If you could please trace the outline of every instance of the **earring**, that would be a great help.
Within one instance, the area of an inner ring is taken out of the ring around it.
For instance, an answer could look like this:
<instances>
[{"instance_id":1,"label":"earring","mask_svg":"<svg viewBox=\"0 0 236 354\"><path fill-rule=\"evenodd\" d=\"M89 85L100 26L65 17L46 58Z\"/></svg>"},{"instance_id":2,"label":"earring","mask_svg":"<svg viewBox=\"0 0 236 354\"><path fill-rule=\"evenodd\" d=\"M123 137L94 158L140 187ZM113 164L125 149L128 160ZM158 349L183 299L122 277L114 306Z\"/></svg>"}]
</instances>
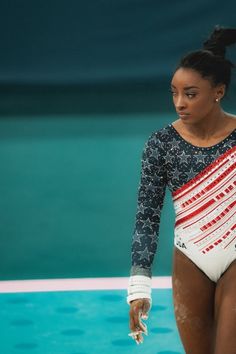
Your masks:
<instances>
[{"instance_id":1,"label":"earring","mask_svg":"<svg viewBox=\"0 0 236 354\"><path fill-rule=\"evenodd\" d=\"M219 98L216 98L215 101L218 102L219 102Z\"/></svg>"}]
</instances>

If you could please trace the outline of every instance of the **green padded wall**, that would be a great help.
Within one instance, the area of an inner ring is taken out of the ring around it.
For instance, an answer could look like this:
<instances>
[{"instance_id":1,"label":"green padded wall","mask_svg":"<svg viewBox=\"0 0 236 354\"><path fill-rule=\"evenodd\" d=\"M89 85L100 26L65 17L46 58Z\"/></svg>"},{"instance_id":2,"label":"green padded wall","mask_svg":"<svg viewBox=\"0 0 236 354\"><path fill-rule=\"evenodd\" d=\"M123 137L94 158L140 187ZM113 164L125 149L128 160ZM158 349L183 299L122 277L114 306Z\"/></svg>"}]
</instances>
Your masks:
<instances>
[{"instance_id":1,"label":"green padded wall","mask_svg":"<svg viewBox=\"0 0 236 354\"><path fill-rule=\"evenodd\" d=\"M0 144L0 163L2 167L0 177L1 197L0 201L1 217L0 229L1 241L0 274L1 279L13 279L96 276L127 276L130 265L130 247L136 204L137 191L140 169L140 159L144 142L151 132L170 121L171 115L130 115L124 116L75 116L13 117L0 120L1 139ZM158 258L161 268L157 267L156 272L160 274L170 273L171 246L173 237L171 225L173 218L173 211L167 194L167 202L162 222L161 240L162 248Z\"/></svg>"}]
</instances>

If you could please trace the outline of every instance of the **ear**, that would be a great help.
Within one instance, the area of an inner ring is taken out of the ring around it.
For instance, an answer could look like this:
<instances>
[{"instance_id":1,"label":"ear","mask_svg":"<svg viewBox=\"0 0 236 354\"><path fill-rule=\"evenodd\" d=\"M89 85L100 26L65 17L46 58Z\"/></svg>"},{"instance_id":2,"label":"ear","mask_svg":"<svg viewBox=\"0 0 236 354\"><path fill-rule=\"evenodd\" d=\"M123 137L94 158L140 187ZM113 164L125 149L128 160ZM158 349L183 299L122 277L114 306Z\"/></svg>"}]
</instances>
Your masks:
<instances>
[{"instance_id":1,"label":"ear","mask_svg":"<svg viewBox=\"0 0 236 354\"><path fill-rule=\"evenodd\" d=\"M218 102L219 101L224 97L226 90L226 85L224 84L218 84L215 88L215 98Z\"/></svg>"}]
</instances>

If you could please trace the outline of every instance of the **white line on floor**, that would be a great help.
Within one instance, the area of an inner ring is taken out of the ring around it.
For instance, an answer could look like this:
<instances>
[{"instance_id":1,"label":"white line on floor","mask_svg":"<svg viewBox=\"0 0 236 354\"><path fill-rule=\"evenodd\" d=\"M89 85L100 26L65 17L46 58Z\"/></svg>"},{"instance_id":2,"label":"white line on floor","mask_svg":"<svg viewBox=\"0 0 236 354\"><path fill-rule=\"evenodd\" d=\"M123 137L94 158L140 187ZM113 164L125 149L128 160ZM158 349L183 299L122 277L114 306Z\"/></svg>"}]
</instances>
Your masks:
<instances>
[{"instance_id":1,"label":"white line on floor","mask_svg":"<svg viewBox=\"0 0 236 354\"><path fill-rule=\"evenodd\" d=\"M61 291L75 291L98 290L114 290L127 289L128 285L128 277L114 277L112 278L86 278L64 279L52 279L32 280L0 281L0 293L7 293L30 292L38 292ZM171 277L152 277L152 288L159 288L159 289L172 287L171 282Z\"/></svg>"}]
</instances>

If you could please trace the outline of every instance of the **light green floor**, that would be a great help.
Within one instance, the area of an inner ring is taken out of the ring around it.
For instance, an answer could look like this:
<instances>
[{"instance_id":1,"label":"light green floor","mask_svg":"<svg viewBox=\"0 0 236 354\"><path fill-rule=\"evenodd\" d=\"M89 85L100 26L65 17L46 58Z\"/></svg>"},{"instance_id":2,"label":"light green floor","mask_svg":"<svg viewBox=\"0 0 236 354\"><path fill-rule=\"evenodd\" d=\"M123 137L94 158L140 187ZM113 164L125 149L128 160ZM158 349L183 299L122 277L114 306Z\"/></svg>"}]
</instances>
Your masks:
<instances>
[{"instance_id":1,"label":"light green floor","mask_svg":"<svg viewBox=\"0 0 236 354\"><path fill-rule=\"evenodd\" d=\"M137 346L133 340L128 337L128 306L125 301L126 291L102 291L62 292L7 294L0 294L0 331L1 335L0 348L0 353L5 354L27 353L48 354L134 354L184 354L178 335L173 314L171 289L162 290L153 290L153 306L147 323L149 331L149 336L145 337L144 344Z\"/></svg>"}]
</instances>

